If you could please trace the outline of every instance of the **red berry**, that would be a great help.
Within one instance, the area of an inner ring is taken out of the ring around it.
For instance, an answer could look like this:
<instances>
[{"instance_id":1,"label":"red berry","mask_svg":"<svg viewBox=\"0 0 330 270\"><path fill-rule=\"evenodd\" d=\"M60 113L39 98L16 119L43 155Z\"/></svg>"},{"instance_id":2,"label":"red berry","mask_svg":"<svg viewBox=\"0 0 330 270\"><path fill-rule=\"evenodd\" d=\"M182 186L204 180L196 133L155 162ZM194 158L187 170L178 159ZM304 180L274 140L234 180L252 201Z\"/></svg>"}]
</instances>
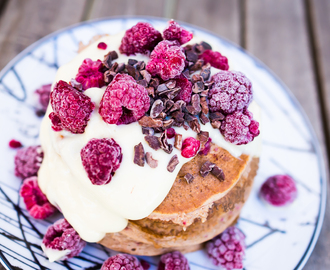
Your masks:
<instances>
[{"instance_id":1,"label":"red berry","mask_svg":"<svg viewBox=\"0 0 330 270\"><path fill-rule=\"evenodd\" d=\"M39 95L39 102L43 111L46 112L49 103L51 88L51 84L47 84L42 86L35 91L36 94Z\"/></svg>"},{"instance_id":2,"label":"red berry","mask_svg":"<svg viewBox=\"0 0 330 270\"><path fill-rule=\"evenodd\" d=\"M100 270L144 270L144 269L141 264L137 258L131 255L127 254L118 254L116 255L108 258L103 264Z\"/></svg>"},{"instance_id":3,"label":"red berry","mask_svg":"<svg viewBox=\"0 0 330 270\"><path fill-rule=\"evenodd\" d=\"M18 150L15 156L15 175L23 180L24 179L32 176L36 176L42 162L44 154L41 148L41 146L30 146Z\"/></svg>"},{"instance_id":4,"label":"red berry","mask_svg":"<svg viewBox=\"0 0 330 270\"><path fill-rule=\"evenodd\" d=\"M18 141L14 139L12 139L11 141L10 139L9 146L9 147L15 149L15 148L19 148L23 146L20 141Z\"/></svg>"},{"instance_id":5,"label":"red berry","mask_svg":"<svg viewBox=\"0 0 330 270\"><path fill-rule=\"evenodd\" d=\"M162 39L161 33L152 27L149 23L143 22L139 22L134 26L126 31L124 37L123 36L119 50L123 54L130 55L138 53L144 54L148 54Z\"/></svg>"},{"instance_id":6,"label":"red berry","mask_svg":"<svg viewBox=\"0 0 330 270\"><path fill-rule=\"evenodd\" d=\"M148 110L150 106L150 99L147 92L146 88L141 85L137 84L135 80L131 76L124 74L117 74L105 91L100 104L99 112L105 122L109 124L128 124L139 120Z\"/></svg>"},{"instance_id":7,"label":"red berry","mask_svg":"<svg viewBox=\"0 0 330 270\"><path fill-rule=\"evenodd\" d=\"M87 173L89 178L94 185L102 185L106 184L110 182L115 172L119 167L122 160L122 153L121 148L114 139L109 139L106 138L102 139L93 139L89 141L86 145L81 151L81 155L82 163Z\"/></svg>"},{"instance_id":8,"label":"red berry","mask_svg":"<svg viewBox=\"0 0 330 270\"><path fill-rule=\"evenodd\" d=\"M227 57L226 57L222 55L218 52L210 50L206 50L198 57L202 59L203 59L205 64L208 63L209 63L214 67L223 70L228 70L229 68L228 61Z\"/></svg>"},{"instance_id":9,"label":"red berry","mask_svg":"<svg viewBox=\"0 0 330 270\"><path fill-rule=\"evenodd\" d=\"M142 266L144 270L148 270L150 268L150 264L146 261L142 259L140 259L141 266Z\"/></svg>"},{"instance_id":10,"label":"red berry","mask_svg":"<svg viewBox=\"0 0 330 270\"><path fill-rule=\"evenodd\" d=\"M56 212L56 208L50 204L46 196L42 192L38 185L38 181L36 176L34 176L25 179L20 189L20 195L23 199L27 209L32 217L36 219L44 219L50 216Z\"/></svg>"},{"instance_id":11,"label":"red berry","mask_svg":"<svg viewBox=\"0 0 330 270\"><path fill-rule=\"evenodd\" d=\"M76 76L75 80L80 83L82 84L82 85L83 90L90 89L88 88L96 87L100 88L105 85L103 72L101 72L103 65L101 61L100 60L94 61L88 58L86 58L81 65L78 70L78 74Z\"/></svg>"},{"instance_id":12,"label":"red berry","mask_svg":"<svg viewBox=\"0 0 330 270\"><path fill-rule=\"evenodd\" d=\"M107 44L103 42L100 42L97 46L97 48L104 50L107 48Z\"/></svg>"},{"instance_id":13,"label":"red berry","mask_svg":"<svg viewBox=\"0 0 330 270\"><path fill-rule=\"evenodd\" d=\"M174 137L176 133L174 129L175 128L169 128L166 130L166 134L169 139L173 138Z\"/></svg>"},{"instance_id":14,"label":"red berry","mask_svg":"<svg viewBox=\"0 0 330 270\"><path fill-rule=\"evenodd\" d=\"M185 139L182 144L182 148L181 155L186 158L190 158L196 155L200 148L200 141L191 137L189 137Z\"/></svg>"},{"instance_id":15,"label":"red berry","mask_svg":"<svg viewBox=\"0 0 330 270\"><path fill-rule=\"evenodd\" d=\"M170 20L167 27L163 32L164 39L172 41L173 40L177 40L181 45L188 42L192 39L193 35L192 33L188 31L181 27L178 23L173 20Z\"/></svg>"},{"instance_id":16,"label":"red berry","mask_svg":"<svg viewBox=\"0 0 330 270\"><path fill-rule=\"evenodd\" d=\"M178 78L175 79L176 83L176 87L180 87L181 89L177 96L174 99L174 101L181 100L185 101L187 105L191 101L192 89L192 84L186 77L181 74Z\"/></svg>"},{"instance_id":17,"label":"red berry","mask_svg":"<svg viewBox=\"0 0 330 270\"><path fill-rule=\"evenodd\" d=\"M54 112L48 115L52 122L53 128L56 131L63 129L67 130L73 133L84 133L85 128L92 112L95 107L90 98L77 90L67 83L60 80L55 86L53 91L51 93L51 105Z\"/></svg>"},{"instance_id":18,"label":"red berry","mask_svg":"<svg viewBox=\"0 0 330 270\"><path fill-rule=\"evenodd\" d=\"M146 67L147 71L153 76L158 75L165 81L180 75L183 70L185 66L185 60L186 58L183 49L179 45L178 41L170 41L164 40L159 43L150 54L150 59Z\"/></svg>"},{"instance_id":19,"label":"red berry","mask_svg":"<svg viewBox=\"0 0 330 270\"><path fill-rule=\"evenodd\" d=\"M297 195L297 190L295 182L290 176L286 175L275 175L268 178L263 184L261 188L260 193L261 197L267 202L274 206L282 206L287 205L291 203L296 199Z\"/></svg>"},{"instance_id":20,"label":"red berry","mask_svg":"<svg viewBox=\"0 0 330 270\"><path fill-rule=\"evenodd\" d=\"M187 259L178 251L172 251L174 252L167 253L162 255L159 262L158 269L156 270L190 270L189 264Z\"/></svg>"}]
</instances>

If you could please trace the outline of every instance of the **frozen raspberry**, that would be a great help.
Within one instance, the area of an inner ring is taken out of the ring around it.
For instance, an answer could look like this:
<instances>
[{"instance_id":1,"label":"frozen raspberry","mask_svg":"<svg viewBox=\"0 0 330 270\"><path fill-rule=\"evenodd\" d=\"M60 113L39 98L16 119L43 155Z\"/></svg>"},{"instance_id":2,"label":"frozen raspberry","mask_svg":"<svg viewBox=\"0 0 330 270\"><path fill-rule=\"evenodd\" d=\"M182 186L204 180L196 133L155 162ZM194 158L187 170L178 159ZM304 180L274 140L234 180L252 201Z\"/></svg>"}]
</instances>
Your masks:
<instances>
[{"instance_id":1,"label":"frozen raspberry","mask_svg":"<svg viewBox=\"0 0 330 270\"><path fill-rule=\"evenodd\" d=\"M32 176L24 180L22 185L20 189L20 195L23 199L27 209L32 217L36 219L44 219L50 216L56 212L56 208L50 204L46 196L42 192L38 185L38 181L36 176Z\"/></svg>"},{"instance_id":2,"label":"frozen raspberry","mask_svg":"<svg viewBox=\"0 0 330 270\"><path fill-rule=\"evenodd\" d=\"M86 243L68 222L66 219L60 219L48 228L42 242L42 248L46 255L48 256L50 261L61 260L65 260L73 257L78 255L82 251L86 244ZM55 252L58 251L58 253Z\"/></svg>"},{"instance_id":3,"label":"frozen raspberry","mask_svg":"<svg viewBox=\"0 0 330 270\"><path fill-rule=\"evenodd\" d=\"M186 158L188 158L192 157L196 155L200 148L200 141L191 137L189 137L185 139L182 144L182 148L181 155Z\"/></svg>"},{"instance_id":4,"label":"frozen raspberry","mask_svg":"<svg viewBox=\"0 0 330 270\"><path fill-rule=\"evenodd\" d=\"M100 88L105 85L104 78L104 76L101 70L103 66L102 62L100 60L94 61L88 58L86 58L81 65L78 70L78 74L76 76L76 81L82 84L82 86L83 90L90 89L88 88L96 87Z\"/></svg>"},{"instance_id":5,"label":"frozen raspberry","mask_svg":"<svg viewBox=\"0 0 330 270\"><path fill-rule=\"evenodd\" d=\"M127 254L118 254L116 255L108 258L103 264L100 270L144 270L141 264L137 258L131 255Z\"/></svg>"},{"instance_id":6,"label":"frozen raspberry","mask_svg":"<svg viewBox=\"0 0 330 270\"><path fill-rule=\"evenodd\" d=\"M296 199L297 195L297 190L295 182L290 176L286 175L275 175L268 178L263 184L260 191L260 196L267 202L274 206L282 206L287 205L291 203Z\"/></svg>"},{"instance_id":7,"label":"frozen raspberry","mask_svg":"<svg viewBox=\"0 0 330 270\"><path fill-rule=\"evenodd\" d=\"M18 141L14 139L13 139L9 141L9 147L14 149L19 148L23 146L20 141Z\"/></svg>"},{"instance_id":8,"label":"frozen raspberry","mask_svg":"<svg viewBox=\"0 0 330 270\"><path fill-rule=\"evenodd\" d=\"M255 137L259 135L260 132L258 128L259 127L259 123L251 118L253 117L252 113L247 110L242 111L237 111L232 114L227 115L221 124L220 131L226 140L232 143L237 145L246 144L252 141Z\"/></svg>"},{"instance_id":9,"label":"frozen raspberry","mask_svg":"<svg viewBox=\"0 0 330 270\"><path fill-rule=\"evenodd\" d=\"M124 74L117 74L105 91L100 104L99 112L105 122L111 124L128 124L139 120L148 110L150 106L150 99L147 90L141 85L137 84L135 80L131 76Z\"/></svg>"},{"instance_id":10,"label":"frozen raspberry","mask_svg":"<svg viewBox=\"0 0 330 270\"><path fill-rule=\"evenodd\" d=\"M37 173L40 167L44 155L41 146L30 146L18 150L15 156L15 175L20 178L24 179L28 177L37 175Z\"/></svg>"},{"instance_id":11,"label":"frozen raspberry","mask_svg":"<svg viewBox=\"0 0 330 270\"><path fill-rule=\"evenodd\" d=\"M192 84L185 76L181 75L179 77L175 79L176 83L176 87L180 87L181 89L177 96L174 99L174 101L181 100L185 101L187 105L191 101L192 89Z\"/></svg>"},{"instance_id":12,"label":"frozen raspberry","mask_svg":"<svg viewBox=\"0 0 330 270\"><path fill-rule=\"evenodd\" d=\"M178 251L172 251L174 252L167 253L161 256L157 270L190 270L189 264L187 259Z\"/></svg>"},{"instance_id":13,"label":"frozen raspberry","mask_svg":"<svg viewBox=\"0 0 330 270\"><path fill-rule=\"evenodd\" d=\"M166 134L169 139L173 138L174 137L176 133L174 129L175 128L169 128L166 130Z\"/></svg>"},{"instance_id":14,"label":"frozen raspberry","mask_svg":"<svg viewBox=\"0 0 330 270\"><path fill-rule=\"evenodd\" d=\"M226 57L222 55L218 52L210 50L206 50L198 57L202 59L203 59L205 64L209 62L211 66L222 70L228 70L229 68L228 61L227 57Z\"/></svg>"},{"instance_id":15,"label":"frozen raspberry","mask_svg":"<svg viewBox=\"0 0 330 270\"><path fill-rule=\"evenodd\" d=\"M99 42L101 43L98 43L97 48L104 50L106 50L107 46L107 44L103 42Z\"/></svg>"},{"instance_id":16,"label":"frozen raspberry","mask_svg":"<svg viewBox=\"0 0 330 270\"><path fill-rule=\"evenodd\" d=\"M208 139L204 146L198 153L200 155L206 155L210 152L211 144L212 139L210 138L208 138Z\"/></svg>"},{"instance_id":17,"label":"frozen raspberry","mask_svg":"<svg viewBox=\"0 0 330 270\"><path fill-rule=\"evenodd\" d=\"M222 266L224 268L228 270L235 269L243 269L243 259L245 252L245 236L238 228L233 226L228 228L222 233L211 240L206 244L206 248L208 255L211 259L213 263L218 266Z\"/></svg>"},{"instance_id":18,"label":"frozen raspberry","mask_svg":"<svg viewBox=\"0 0 330 270\"><path fill-rule=\"evenodd\" d=\"M50 98L53 111L49 116L51 120L53 129L56 131L63 129L67 130L73 133L84 133L85 128L92 112L95 107L90 98L77 90L67 83L60 80L55 86Z\"/></svg>"},{"instance_id":19,"label":"frozen raspberry","mask_svg":"<svg viewBox=\"0 0 330 270\"><path fill-rule=\"evenodd\" d=\"M123 54L130 55L138 53L144 54L148 54L162 39L161 33L152 27L149 23L143 22L139 22L134 26L126 31L124 37L123 36L119 50Z\"/></svg>"},{"instance_id":20,"label":"frozen raspberry","mask_svg":"<svg viewBox=\"0 0 330 270\"><path fill-rule=\"evenodd\" d=\"M182 48L179 45L177 41L168 41L166 40L159 43L154 49L150 55L150 59L146 67L147 71L154 76L158 75L165 81L180 75L183 70L185 66L185 60L186 58Z\"/></svg>"},{"instance_id":21,"label":"frozen raspberry","mask_svg":"<svg viewBox=\"0 0 330 270\"><path fill-rule=\"evenodd\" d=\"M38 95L39 95L39 102L41 106L43 112L46 112L48 105L50 97L51 88L51 84L47 84L42 86L34 92Z\"/></svg>"},{"instance_id":22,"label":"frozen raspberry","mask_svg":"<svg viewBox=\"0 0 330 270\"><path fill-rule=\"evenodd\" d=\"M120 166L122 159L122 153L121 148L114 139L109 139L105 138L103 139L91 139L81 151L80 156L81 154L82 163L87 173L89 178L94 185L102 185L106 184L110 182L115 172Z\"/></svg>"},{"instance_id":23,"label":"frozen raspberry","mask_svg":"<svg viewBox=\"0 0 330 270\"><path fill-rule=\"evenodd\" d=\"M193 35L192 33L188 31L181 27L178 23L173 20L169 20L167 28L163 31L163 36L165 40L171 40L169 41L176 40L182 45L190 41L192 39Z\"/></svg>"},{"instance_id":24,"label":"frozen raspberry","mask_svg":"<svg viewBox=\"0 0 330 270\"><path fill-rule=\"evenodd\" d=\"M209 107L212 112L218 111L227 114L233 113L235 111L242 110L247 107L253 98L251 82L246 78L244 74L240 72L230 71L221 71L213 75L211 79L214 83L209 93Z\"/></svg>"}]
</instances>

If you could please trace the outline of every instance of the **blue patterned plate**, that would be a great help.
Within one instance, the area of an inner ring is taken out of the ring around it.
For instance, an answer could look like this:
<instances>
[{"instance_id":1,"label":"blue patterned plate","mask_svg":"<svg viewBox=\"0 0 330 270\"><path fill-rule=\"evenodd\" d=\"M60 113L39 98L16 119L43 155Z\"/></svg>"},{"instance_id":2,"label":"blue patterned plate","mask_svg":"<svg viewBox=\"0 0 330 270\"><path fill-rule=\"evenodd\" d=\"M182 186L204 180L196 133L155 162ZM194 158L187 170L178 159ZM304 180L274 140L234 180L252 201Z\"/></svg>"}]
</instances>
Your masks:
<instances>
[{"instance_id":1,"label":"blue patterned plate","mask_svg":"<svg viewBox=\"0 0 330 270\"><path fill-rule=\"evenodd\" d=\"M255 99L263 110L262 121L263 151L261 158L259 171L250 197L243 209L238 225L246 235L247 249L244 263L245 269L290 270L303 268L315 245L320 232L325 212L326 190L325 171L319 145L315 135L302 109L290 92L264 65L237 46L209 32L193 26L183 24L188 29L205 40L217 45L221 48L221 52L229 58L231 67L246 74L253 84ZM62 262L49 263L39 247L47 227L60 216L38 222L29 216L18 194L21 181L15 177L13 159L16 151L9 148L8 143L13 137L27 146L38 144L38 136L41 119L35 114L36 98L33 91L42 85L53 82L57 68L72 59L76 54L79 40L86 43L96 34L113 34L130 27L140 21L148 21L156 27L165 28L166 20L151 18L124 18L120 17L99 20L79 24L54 33L44 38L27 48L8 64L0 74L0 121L2 130L0 137L0 258L7 269L21 268L25 270L34 269L99 269L102 262L114 252L97 244L89 244L78 257ZM260 186L267 177L274 174L289 174L297 181L299 194L295 203L290 207L278 211L265 207L257 196ZM186 255L193 270L206 269L217 269L207 258L205 251L199 251ZM154 270L157 263L158 257L146 257Z\"/></svg>"}]
</instances>

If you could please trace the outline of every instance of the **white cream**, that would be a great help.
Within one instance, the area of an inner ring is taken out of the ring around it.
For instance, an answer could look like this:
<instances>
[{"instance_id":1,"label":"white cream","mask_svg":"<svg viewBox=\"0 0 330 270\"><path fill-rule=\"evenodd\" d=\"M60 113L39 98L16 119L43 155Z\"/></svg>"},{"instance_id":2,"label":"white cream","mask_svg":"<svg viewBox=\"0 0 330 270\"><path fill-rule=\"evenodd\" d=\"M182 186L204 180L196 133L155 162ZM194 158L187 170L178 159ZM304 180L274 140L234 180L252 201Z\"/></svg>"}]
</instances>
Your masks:
<instances>
[{"instance_id":1,"label":"white cream","mask_svg":"<svg viewBox=\"0 0 330 270\"><path fill-rule=\"evenodd\" d=\"M68 250L56 250L48 248L43 244L41 244L41 248L48 258L50 262L54 262L55 261L60 260L70 253L72 251Z\"/></svg>"},{"instance_id":2,"label":"white cream","mask_svg":"<svg viewBox=\"0 0 330 270\"><path fill-rule=\"evenodd\" d=\"M41 144L44 151L44 159L38 175L39 185L51 203L58 206L67 220L75 229L83 239L89 242L96 242L102 239L107 232L117 232L122 230L126 227L128 219L135 220L147 217L165 198L172 186L178 172L183 164L190 160L181 156L180 151L174 148L172 154L167 154L162 150L155 151L148 146L141 131L141 127L137 122L126 125L110 125L104 122L98 112L99 103L106 88L91 88L84 92L92 99L96 107L83 134L73 134L66 131L56 132L52 130L48 115L52 111L50 106L42 122L40 134ZM122 147L123 159L120 166L109 184L100 186L93 185L87 176L81 161L80 151L92 138L112 138ZM69 81L76 76L79 67L85 58L91 58L92 60L103 59L105 53L112 50L118 50L123 33L113 36L105 36L84 50L69 63L59 69L54 83L60 80ZM200 128L209 132L213 142L227 150L236 157L244 153L254 156L258 156L260 152L261 140L258 136L251 144L239 146L226 142L218 130L213 128L209 123ZM140 167L133 163L134 146L141 142L143 144L145 152L152 152L153 158L158 160L158 167L153 169L147 165ZM178 157L179 163L173 173L167 172L167 166L170 159L175 153ZM190 129L187 131L182 128L175 128L176 132L182 134L183 138L192 137L196 138L196 133ZM253 102L249 108L257 121L261 121L259 107ZM106 51L97 48L98 42L105 42L108 46ZM116 62L126 62L130 57L120 55ZM148 61L148 57L138 54L134 59ZM173 144L173 139L168 141Z\"/></svg>"}]
</instances>

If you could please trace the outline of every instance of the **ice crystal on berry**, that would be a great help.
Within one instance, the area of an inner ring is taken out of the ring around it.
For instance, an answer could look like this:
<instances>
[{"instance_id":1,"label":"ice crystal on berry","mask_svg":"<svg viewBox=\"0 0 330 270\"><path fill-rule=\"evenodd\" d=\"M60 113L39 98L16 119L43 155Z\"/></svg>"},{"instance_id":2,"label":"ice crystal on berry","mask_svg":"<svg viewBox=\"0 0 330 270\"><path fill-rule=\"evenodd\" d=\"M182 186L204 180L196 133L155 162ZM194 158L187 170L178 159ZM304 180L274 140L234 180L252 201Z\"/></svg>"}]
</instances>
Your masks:
<instances>
[{"instance_id":1,"label":"ice crystal on berry","mask_svg":"<svg viewBox=\"0 0 330 270\"><path fill-rule=\"evenodd\" d=\"M200 148L200 141L191 137L189 137L185 139L182 144L182 148L181 155L186 158L190 158L196 155Z\"/></svg>"},{"instance_id":2,"label":"ice crystal on berry","mask_svg":"<svg viewBox=\"0 0 330 270\"><path fill-rule=\"evenodd\" d=\"M73 257L79 255L83 248L85 247L86 243L68 222L66 219L60 219L48 228L42 242L42 248L46 255L49 257L50 261L59 260L65 260ZM52 258L57 251L61 258Z\"/></svg>"},{"instance_id":3,"label":"ice crystal on berry","mask_svg":"<svg viewBox=\"0 0 330 270\"><path fill-rule=\"evenodd\" d=\"M216 68L223 70L228 70L229 68L228 61L227 57L226 57L222 55L218 52L210 50L206 50L198 57L202 59L203 59L205 64L208 63L210 63L210 65Z\"/></svg>"},{"instance_id":4,"label":"ice crystal on berry","mask_svg":"<svg viewBox=\"0 0 330 270\"><path fill-rule=\"evenodd\" d=\"M192 33L188 31L181 27L178 23L173 20L169 20L167 28L163 31L163 36L165 40L171 40L169 41L176 40L182 45L190 41L192 39L193 35Z\"/></svg>"},{"instance_id":5,"label":"ice crystal on berry","mask_svg":"<svg viewBox=\"0 0 330 270\"><path fill-rule=\"evenodd\" d=\"M67 83L60 80L55 86L50 98L53 111L49 116L51 120L53 129L56 131L63 129L67 130L73 133L84 133L85 128L92 112L95 107L90 98L77 90Z\"/></svg>"},{"instance_id":6,"label":"ice crystal on berry","mask_svg":"<svg viewBox=\"0 0 330 270\"><path fill-rule=\"evenodd\" d=\"M181 74L178 78L175 79L176 83L176 87L180 87L181 89L177 96L175 97L174 101L181 100L185 101L187 105L191 100L192 88L192 84L186 77Z\"/></svg>"},{"instance_id":7,"label":"ice crystal on berry","mask_svg":"<svg viewBox=\"0 0 330 270\"><path fill-rule=\"evenodd\" d=\"M159 262L158 269L156 270L190 270L189 264L187 259L185 258L183 254L182 254L178 251L172 251L174 252L167 253L162 255Z\"/></svg>"},{"instance_id":8,"label":"ice crystal on berry","mask_svg":"<svg viewBox=\"0 0 330 270\"><path fill-rule=\"evenodd\" d=\"M99 88L105 85L103 72L101 72L103 65L101 61L101 60L94 61L90 60L92 59L86 58L81 65L78 70L78 73L75 78L77 82L81 83L82 85L83 90L85 90L93 87L97 87Z\"/></svg>"},{"instance_id":9,"label":"ice crystal on berry","mask_svg":"<svg viewBox=\"0 0 330 270\"><path fill-rule=\"evenodd\" d=\"M233 226L226 229L225 231L208 242L206 245L207 252L213 263L218 266L221 266L227 270L236 269L243 269L243 260L245 252L245 236L238 228Z\"/></svg>"},{"instance_id":10,"label":"ice crystal on berry","mask_svg":"<svg viewBox=\"0 0 330 270\"><path fill-rule=\"evenodd\" d=\"M37 173L40 167L44 155L41 146L30 146L18 150L15 156L15 175L20 178L24 179L28 177L37 175Z\"/></svg>"},{"instance_id":11,"label":"ice crystal on berry","mask_svg":"<svg viewBox=\"0 0 330 270\"><path fill-rule=\"evenodd\" d=\"M111 124L128 124L139 120L148 110L150 106L150 99L147 92L146 88L141 85L137 84L135 80L131 76L124 74L117 74L105 91L100 104L99 112L105 122Z\"/></svg>"},{"instance_id":12,"label":"ice crystal on berry","mask_svg":"<svg viewBox=\"0 0 330 270\"><path fill-rule=\"evenodd\" d=\"M211 79L214 83L211 88L209 94L209 107L212 112L218 111L227 114L232 113L235 111L242 110L247 107L252 100L253 96L252 91L252 86L250 81L246 77L243 73L239 72L231 71L221 71L213 75Z\"/></svg>"},{"instance_id":13,"label":"ice crystal on berry","mask_svg":"<svg viewBox=\"0 0 330 270\"><path fill-rule=\"evenodd\" d=\"M295 182L290 176L286 175L275 175L268 178L263 184L260 191L260 196L267 202L274 206L283 206L287 205L291 203L296 199L297 195L297 190Z\"/></svg>"},{"instance_id":14,"label":"ice crystal on berry","mask_svg":"<svg viewBox=\"0 0 330 270\"><path fill-rule=\"evenodd\" d=\"M143 22L139 22L134 26L126 31L124 37L123 36L119 50L123 54L130 55L138 53L144 54L148 54L162 39L161 33L152 27L149 23Z\"/></svg>"},{"instance_id":15,"label":"ice crystal on berry","mask_svg":"<svg viewBox=\"0 0 330 270\"><path fill-rule=\"evenodd\" d=\"M37 89L35 92L39 97L39 102L41 106L42 111L45 112L46 112L49 103L51 88L51 84L46 84Z\"/></svg>"},{"instance_id":16,"label":"ice crystal on berry","mask_svg":"<svg viewBox=\"0 0 330 270\"><path fill-rule=\"evenodd\" d=\"M52 215L56 210L54 206L50 204L46 196L42 192L38 185L38 181L36 176L32 176L24 180L22 185L20 189L20 195L23 199L27 209L32 217L36 219L44 219Z\"/></svg>"},{"instance_id":17,"label":"ice crystal on berry","mask_svg":"<svg viewBox=\"0 0 330 270\"><path fill-rule=\"evenodd\" d=\"M185 60L186 58L183 49L179 45L178 41L170 41L164 40L157 45L152 52L150 56L150 59L146 67L147 71L154 76L158 75L165 81L176 77L180 75L183 70L185 66Z\"/></svg>"},{"instance_id":18,"label":"ice crystal on berry","mask_svg":"<svg viewBox=\"0 0 330 270\"><path fill-rule=\"evenodd\" d=\"M103 138L105 139L93 139L89 141L86 145L81 151L81 157L82 163L86 171L89 178L94 185L102 185L106 184L110 182L115 172L120 166L122 159L122 152L121 148L114 139Z\"/></svg>"},{"instance_id":19,"label":"ice crystal on berry","mask_svg":"<svg viewBox=\"0 0 330 270\"><path fill-rule=\"evenodd\" d=\"M141 264L137 258L131 255L127 254L118 254L116 255L108 258L103 264L100 270L144 270L144 269Z\"/></svg>"},{"instance_id":20,"label":"ice crystal on berry","mask_svg":"<svg viewBox=\"0 0 330 270\"><path fill-rule=\"evenodd\" d=\"M260 132L258 128L259 127L259 123L251 118L253 117L252 113L245 109L244 111L237 111L232 114L227 115L221 124L220 130L225 139L230 142L237 145L246 144L252 141L255 137L259 135Z\"/></svg>"}]
</instances>

